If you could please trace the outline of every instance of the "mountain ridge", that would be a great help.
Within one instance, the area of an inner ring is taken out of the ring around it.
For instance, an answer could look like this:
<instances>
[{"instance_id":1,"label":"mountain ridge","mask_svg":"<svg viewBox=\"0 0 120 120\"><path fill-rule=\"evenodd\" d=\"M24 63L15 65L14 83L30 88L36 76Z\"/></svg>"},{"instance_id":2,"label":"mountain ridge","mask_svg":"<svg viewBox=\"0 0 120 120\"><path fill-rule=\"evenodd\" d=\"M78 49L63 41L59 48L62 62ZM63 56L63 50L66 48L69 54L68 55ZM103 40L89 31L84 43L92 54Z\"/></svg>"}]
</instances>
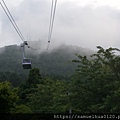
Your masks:
<instances>
[{"instance_id":1,"label":"mountain ridge","mask_svg":"<svg viewBox=\"0 0 120 120\"><path fill-rule=\"evenodd\" d=\"M71 61L74 59L77 59L77 56L74 54L86 55L88 56L95 52L93 51L85 48L69 45L63 44L58 47L59 48L52 49L48 51L46 50L47 51L38 52L34 50L30 49L29 48L29 52L27 47L26 54L28 58L31 58L32 66L32 68L39 68L40 70L41 75L46 76L52 76L54 77L59 76L62 80L62 78L67 77L69 78L73 73L74 75L75 70L77 65ZM11 46L7 46L0 48L0 72L8 72L8 71L13 73L14 72L20 76L22 79L22 76L27 77L29 70L24 70L22 66L22 49L20 45L9 45Z\"/></svg>"}]
</instances>

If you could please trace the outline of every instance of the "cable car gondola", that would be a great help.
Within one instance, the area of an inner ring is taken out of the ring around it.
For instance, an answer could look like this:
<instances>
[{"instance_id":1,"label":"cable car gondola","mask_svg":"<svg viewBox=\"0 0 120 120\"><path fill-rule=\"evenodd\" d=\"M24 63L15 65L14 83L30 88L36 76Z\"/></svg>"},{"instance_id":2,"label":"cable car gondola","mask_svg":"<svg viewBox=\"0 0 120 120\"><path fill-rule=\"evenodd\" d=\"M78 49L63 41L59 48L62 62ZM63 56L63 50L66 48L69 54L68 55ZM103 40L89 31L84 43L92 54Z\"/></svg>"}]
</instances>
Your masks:
<instances>
[{"instance_id":1,"label":"cable car gondola","mask_svg":"<svg viewBox=\"0 0 120 120\"><path fill-rule=\"evenodd\" d=\"M25 55L25 45L29 45L27 43L27 41L24 41L22 45L21 46L23 49L22 48L23 52L23 60L22 61L23 69L31 69L32 68L31 65L31 59L30 58L26 58ZM29 46L28 47L29 49Z\"/></svg>"},{"instance_id":2,"label":"cable car gondola","mask_svg":"<svg viewBox=\"0 0 120 120\"><path fill-rule=\"evenodd\" d=\"M31 59L27 58L24 58L22 64L24 69L31 69L32 68L31 65Z\"/></svg>"}]
</instances>

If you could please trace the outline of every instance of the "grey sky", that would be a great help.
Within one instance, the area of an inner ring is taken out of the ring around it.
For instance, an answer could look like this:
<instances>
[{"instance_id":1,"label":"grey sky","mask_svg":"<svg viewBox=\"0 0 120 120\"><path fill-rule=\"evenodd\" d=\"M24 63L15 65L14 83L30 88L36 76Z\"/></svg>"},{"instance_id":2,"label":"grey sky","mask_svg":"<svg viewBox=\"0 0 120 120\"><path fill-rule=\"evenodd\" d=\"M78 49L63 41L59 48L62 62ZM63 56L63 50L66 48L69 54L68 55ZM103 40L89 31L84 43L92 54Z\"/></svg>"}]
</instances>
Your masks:
<instances>
[{"instance_id":1,"label":"grey sky","mask_svg":"<svg viewBox=\"0 0 120 120\"><path fill-rule=\"evenodd\" d=\"M57 44L63 43L75 45L80 46L84 48L85 47L95 50L97 45L100 45L105 48L112 47L120 47L120 33L119 35L120 29L120 12L118 0L110 0L110 2L107 1L109 0L105 0L104 4L98 0L83 0L78 0L73 0L58 0L54 25L51 43L50 46L59 45ZM21 31L25 37L29 36L30 40L42 40L44 44L44 46L47 46L47 40L50 14L51 0L18 0L20 1L13 0L12 3L8 0L5 0L6 3L13 16ZM1 7L0 12L1 31L0 38L0 46L4 46L12 44L19 44L22 42L10 22ZM115 1L117 2L112 2Z\"/></svg>"}]
</instances>

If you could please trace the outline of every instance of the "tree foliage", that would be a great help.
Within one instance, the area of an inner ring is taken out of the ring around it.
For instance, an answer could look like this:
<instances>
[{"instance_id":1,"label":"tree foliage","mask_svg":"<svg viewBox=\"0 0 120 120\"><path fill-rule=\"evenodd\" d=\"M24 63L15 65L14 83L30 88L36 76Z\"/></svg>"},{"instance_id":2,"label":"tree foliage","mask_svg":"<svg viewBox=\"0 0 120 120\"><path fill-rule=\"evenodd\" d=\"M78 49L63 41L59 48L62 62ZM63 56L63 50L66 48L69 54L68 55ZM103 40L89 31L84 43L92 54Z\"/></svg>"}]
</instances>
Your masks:
<instances>
[{"instance_id":1,"label":"tree foliage","mask_svg":"<svg viewBox=\"0 0 120 120\"><path fill-rule=\"evenodd\" d=\"M69 108L69 98L68 94L69 88L68 81L62 80L57 80L49 78L41 78L41 76L39 72L39 69L35 68L31 70L30 70L28 78L25 82L25 83L20 86L19 90L19 94L21 101L20 103L23 104L32 110L33 113L63 113L68 112ZM14 111L20 111L23 109L17 109L23 106L19 105ZM23 107L25 108L24 105Z\"/></svg>"},{"instance_id":2,"label":"tree foliage","mask_svg":"<svg viewBox=\"0 0 120 120\"><path fill-rule=\"evenodd\" d=\"M32 94L28 97L30 97L30 102L28 103L32 110L36 113L64 113L68 111L69 104L68 93L67 95L68 91L68 87L66 82L64 81L48 79L44 79L44 82L42 84L38 84L37 88L36 89L36 93Z\"/></svg>"},{"instance_id":3,"label":"tree foliage","mask_svg":"<svg viewBox=\"0 0 120 120\"><path fill-rule=\"evenodd\" d=\"M120 109L120 102L119 104L120 98L120 56L115 54L116 50L118 53L120 50L116 48L111 48L105 49L99 46L98 45L98 49L97 53L91 55L91 58L77 54L75 55L79 58L75 60L72 61L77 64L77 68L74 75L69 80L67 79L63 80L56 77L51 76L43 78L38 68L34 68L29 71L28 78L17 88L13 88L15 87L11 86L10 82L0 82L0 102L3 103L0 107L0 112L23 113L69 113L69 110L72 110L72 113L119 113ZM2 80L7 77L3 76L0 79ZM9 76L11 76L10 73ZM14 76L16 77L14 79L18 76Z\"/></svg>"},{"instance_id":4,"label":"tree foliage","mask_svg":"<svg viewBox=\"0 0 120 120\"><path fill-rule=\"evenodd\" d=\"M118 101L119 100L119 96L120 74L120 56L115 55L114 51L120 51L120 50L115 48L111 48L104 50L102 47L98 46L98 50L96 54L91 55L92 59L93 60L88 60L86 56L83 56L77 55L79 59L80 60L73 60L73 62L79 63L77 71L72 83L71 87L72 93L71 97L72 101L73 109L75 112L88 113L92 112L97 113L102 113L119 112L119 108L118 106L120 105ZM74 102L75 100L79 102Z\"/></svg>"},{"instance_id":5,"label":"tree foliage","mask_svg":"<svg viewBox=\"0 0 120 120\"><path fill-rule=\"evenodd\" d=\"M30 94L35 92L36 90L34 89L38 86L36 85L42 82L41 76L39 72L39 69L35 68L34 68L30 70L29 75L27 80L22 84L21 85L19 88L19 94L20 98L24 104L25 103L30 100L28 98L29 94Z\"/></svg>"},{"instance_id":6,"label":"tree foliage","mask_svg":"<svg viewBox=\"0 0 120 120\"><path fill-rule=\"evenodd\" d=\"M11 82L1 82L0 85L0 113L9 113L10 112L13 107L14 109L15 104L18 99L17 90L12 88L11 84L9 83Z\"/></svg>"}]
</instances>

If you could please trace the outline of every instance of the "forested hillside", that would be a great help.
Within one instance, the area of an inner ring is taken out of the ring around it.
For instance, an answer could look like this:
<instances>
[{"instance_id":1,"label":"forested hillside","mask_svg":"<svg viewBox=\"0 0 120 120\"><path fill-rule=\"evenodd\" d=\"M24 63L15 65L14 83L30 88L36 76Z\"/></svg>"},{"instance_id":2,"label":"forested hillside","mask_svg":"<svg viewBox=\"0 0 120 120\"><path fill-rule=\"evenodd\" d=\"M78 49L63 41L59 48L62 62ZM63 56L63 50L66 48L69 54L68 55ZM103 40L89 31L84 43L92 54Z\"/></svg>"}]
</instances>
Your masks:
<instances>
[{"instance_id":1,"label":"forested hillside","mask_svg":"<svg viewBox=\"0 0 120 120\"><path fill-rule=\"evenodd\" d=\"M26 57L31 58L32 63L32 67L34 68L36 67L40 69L40 72L42 76L50 76L56 78L56 77L60 79L69 79L72 74L74 73L76 66L72 61L73 59L77 59L76 55L74 54L78 53L82 55L88 55L93 52L92 51L75 46L67 45L64 44L55 49L47 50L49 51L45 50L46 51L39 50L39 46L40 48L42 47L38 45L41 43L37 42L32 42L32 45L37 48L38 48L38 50L30 49L26 48ZM3 78L7 80L12 81L15 86L19 84L20 82L25 80L27 78L29 71L30 70L24 70L22 66L22 50L21 46L13 45L9 46L7 46L3 48L0 49L0 81L5 81L1 79ZM17 78L17 83L16 81Z\"/></svg>"},{"instance_id":2,"label":"forested hillside","mask_svg":"<svg viewBox=\"0 0 120 120\"><path fill-rule=\"evenodd\" d=\"M104 49L98 45L98 50L96 54L92 54L90 59L86 56L77 55L77 59L71 61L77 65L76 69L73 73L74 75L68 80L64 79L60 80L59 78L46 77L42 77L39 68L34 68L30 70L26 80L21 84L17 87L13 87L11 83L6 81L0 83L0 102L3 104L0 104L0 113L12 113L7 116L2 116L5 114L1 114L1 117L12 119L16 118L18 120L23 120L23 118L26 120L35 120L43 118L51 119L61 117L56 114L67 114L65 115L74 114L85 114L90 118L116 118L115 113L119 113L120 109L119 107L120 105L119 101L120 93L120 56L115 55L114 51L120 51L120 50L115 48ZM19 114L21 113L30 113L28 114ZM66 117L70 119L70 115ZM92 113L92 116L88 116ZM95 112L96 116L93 116ZM80 115L79 118L83 118Z\"/></svg>"}]
</instances>

